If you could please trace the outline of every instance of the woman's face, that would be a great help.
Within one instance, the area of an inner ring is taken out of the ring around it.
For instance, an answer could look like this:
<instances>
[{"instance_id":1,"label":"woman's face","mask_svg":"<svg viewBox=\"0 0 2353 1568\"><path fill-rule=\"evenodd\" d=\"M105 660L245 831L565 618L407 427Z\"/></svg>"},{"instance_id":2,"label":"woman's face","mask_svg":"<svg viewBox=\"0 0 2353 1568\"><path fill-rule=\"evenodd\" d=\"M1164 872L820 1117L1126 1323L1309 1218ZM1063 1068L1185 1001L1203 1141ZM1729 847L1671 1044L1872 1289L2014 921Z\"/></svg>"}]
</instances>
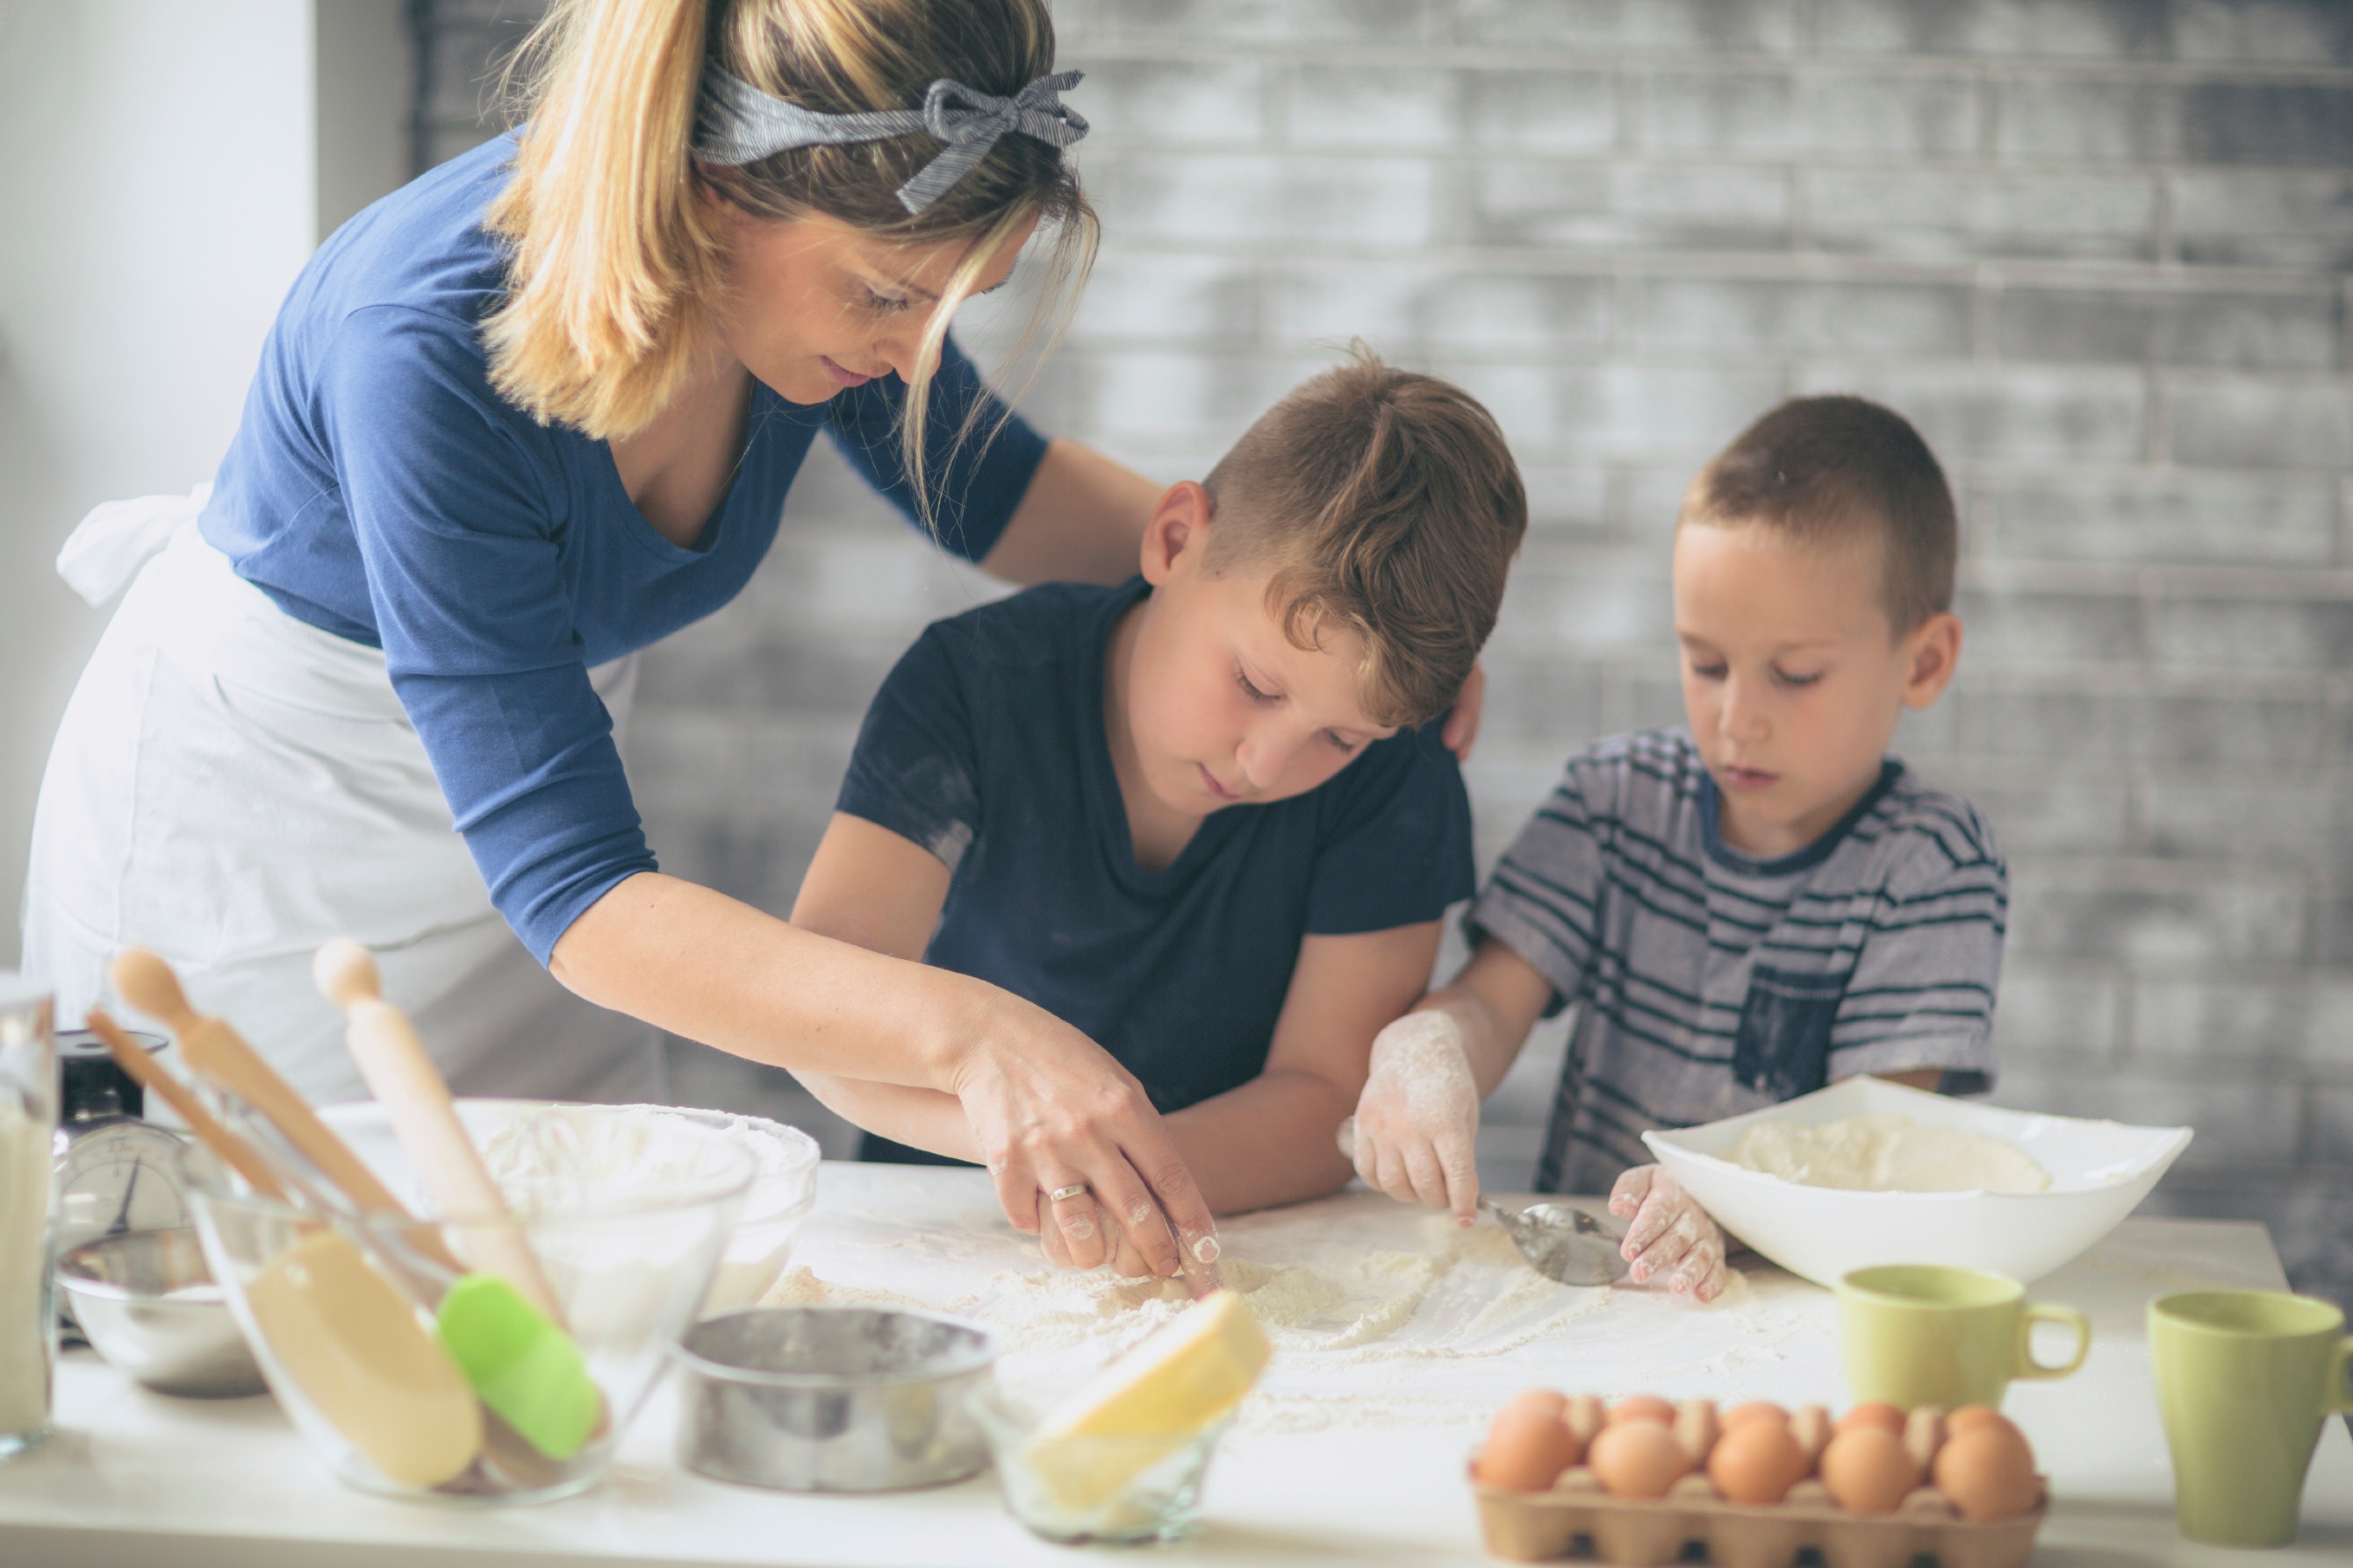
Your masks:
<instances>
[{"instance_id":1,"label":"woman's face","mask_svg":"<svg viewBox=\"0 0 2353 1568\"><path fill-rule=\"evenodd\" d=\"M840 220L817 214L782 220L755 216L712 193L705 196L728 237L728 310L718 330L723 344L754 376L790 402L821 404L840 391L890 373L912 382L924 331L949 279L966 255L965 241L913 246L880 239ZM983 266L974 292L985 292L1004 283L1036 223L1033 217Z\"/></svg>"}]
</instances>

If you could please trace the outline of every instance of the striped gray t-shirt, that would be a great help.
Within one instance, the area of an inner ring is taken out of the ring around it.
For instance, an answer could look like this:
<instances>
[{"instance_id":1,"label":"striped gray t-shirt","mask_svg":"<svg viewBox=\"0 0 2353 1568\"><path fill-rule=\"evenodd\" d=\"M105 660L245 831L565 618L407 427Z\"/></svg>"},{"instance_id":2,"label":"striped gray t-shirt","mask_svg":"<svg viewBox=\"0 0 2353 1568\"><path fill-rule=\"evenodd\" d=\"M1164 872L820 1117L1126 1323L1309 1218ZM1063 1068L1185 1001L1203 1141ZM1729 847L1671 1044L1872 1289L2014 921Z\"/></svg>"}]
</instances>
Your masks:
<instances>
[{"instance_id":1,"label":"striped gray t-shirt","mask_svg":"<svg viewBox=\"0 0 2353 1568\"><path fill-rule=\"evenodd\" d=\"M1946 1092L1983 1092L1995 1075L1989 1032L2006 923L2007 868L1988 824L1964 798L1926 787L1896 760L1841 824L1803 851L1761 861L1727 847L1717 836L1717 791L1687 732L1676 729L1615 737L1582 752L1502 859L1466 918L1472 936L1499 939L1554 982L1556 1003L1578 1008L1535 1182L1540 1192L1603 1193L1627 1166L1649 1162L1640 1131L1703 1123L1795 1097L1855 1073L1942 1068Z\"/></svg>"}]
</instances>

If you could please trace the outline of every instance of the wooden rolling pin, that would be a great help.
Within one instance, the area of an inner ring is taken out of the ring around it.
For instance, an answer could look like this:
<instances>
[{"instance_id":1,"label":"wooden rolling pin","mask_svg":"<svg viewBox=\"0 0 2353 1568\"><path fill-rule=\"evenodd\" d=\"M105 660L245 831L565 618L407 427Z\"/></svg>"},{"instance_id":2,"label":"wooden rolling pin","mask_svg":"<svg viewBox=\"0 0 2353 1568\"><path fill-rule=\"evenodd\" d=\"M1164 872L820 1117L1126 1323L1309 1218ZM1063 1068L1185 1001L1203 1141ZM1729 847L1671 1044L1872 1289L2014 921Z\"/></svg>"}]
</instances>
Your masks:
<instances>
[{"instance_id":1,"label":"wooden rolling pin","mask_svg":"<svg viewBox=\"0 0 2353 1568\"><path fill-rule=\"evenodd\" d=\"M196 1014L170 964L150 951L133 948L118 954L111 969L114 982L126 1002L164 1024L175 1037L189 1069L252 1105L291 1145L363 1212L413 1221L405 1205L316 1114L303 1099L225 1020ZM404 1230L404 1237L419 1251L455 1272L465 1272L462 1265L430 1230L412 1226Z\"/></svg>"},{"instance_id":2,"label":"wooden rolling pin","mask_svg":"<svg viewBox=\"0 0 2353 1568\"><path fill-rule=\"evenodd\" d=\"M313 978L321 990L347 1017L346 1043L370 1089L387 1112L443 1222L461 1230L472 1266L504 1279L530 1303L559 1326L565 1321L539 1261L459 1119L450 1092L404 1011L382 1000L377 967L366 948L347 938L329 942L314 955Z\"/></svg>"},{"instance_id":3,"label":"wooden rolling pin","mask_svg":"<svg viewBox=\"0 0 2353 1568\"><path fill-rule=\"evenodd\" d=\"M442 1486L459 1476L483 1448L486 1421L471 1390L448 1358L419 1325L407 1300L368 1266L349 1237L324 1226L300 1237L286 1252L266 1263L243 1288L248 1308L281 1373L301 1386L315 1409L391 1479L422 1489ZM264 1196L284 1202L286 1192L262 1152L213 1117L176 1077L152 1060L102 1010L91 1009L85 1021L124 1070L186 1120L192 1131ZM511 1454L546 1468L519 1439L506 1436L492 1456L510 1462Z\"/></svg>"},{"instance_id":4,"label":"wooden rolling pin","mask_svg":"<svg viewBox=\"0 0 2353 1568\"><path fill-rule=\"evenodd\" d=\"M84 1026L98 1036L118 1065L145 1089L165 1101L197 1138L266 1198L285 1202L286 1193L264 1157L248 1143L216 1120L176 1077L152 1059L145 1049L129 1037L102 1009L90 1009Z\"/></svg>"}]
</instances>

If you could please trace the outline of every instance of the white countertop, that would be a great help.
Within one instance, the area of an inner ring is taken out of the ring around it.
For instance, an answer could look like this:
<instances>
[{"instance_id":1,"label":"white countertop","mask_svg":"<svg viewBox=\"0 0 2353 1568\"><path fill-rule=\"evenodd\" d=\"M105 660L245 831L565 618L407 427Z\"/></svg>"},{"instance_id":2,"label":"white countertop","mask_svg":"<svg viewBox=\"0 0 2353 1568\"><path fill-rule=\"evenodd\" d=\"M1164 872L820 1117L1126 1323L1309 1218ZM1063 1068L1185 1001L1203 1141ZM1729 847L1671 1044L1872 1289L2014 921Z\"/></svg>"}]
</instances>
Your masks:
<instances>
[{"instance_id":1,"label":"white countertop","mask_svg":"<svg viewBox=\"0 0 2353 1568\"><path fill-rule=\"evenodd\" d=\"M803 1497L725 1486L682 1472L670 1459L673 1411L666 1386L635 1420L612 1478L594 1493L545 1507L491 1510L393 1502L355 1493L329 1477L267 1397L208 1404L144 1392L82 1351L59 1365L58 1436L0 1473L0 1563L13 1568L173 1563L176 1568L264 1568L332 1559L338 1568L630 1562L867 1565L1071 1563L1074 1552L1033 1540L1001 1510L989 1477L934 1491L872 1497ZM1535 1339L1482 1355L1271 1368L1259 1410L1229 1436L1209 1478L1202 1533L1155 1562L1486 1563L1461 1469L1478 1415L1523 1386L1843 1405L1830 1295L1773 1269L1758 1268L1733 1309L1703 1310L1641 1289L1599 1294ZM2068 1382L2013 1384L2006 1407L2032 1438L2054 1493L2036 1561L2088 1567L2248 1563L2247 1555L2182 1543L2171 1524L2169 1468L2150 1385L2141 1313L2151 1296L2200 1284L2282 1288L2284 1276L2265 1233L2256 1225L2137 1219L2032 1293L2089 1312L2096 1333L2088 1364ZM978 1173L829 1164L796 1261L836 1286L880 1289L942 1306L985 1292L994 1274L1040 1268L1034 1248L1003 1224ZM1412 1249L1437 1235L1417 1213L1362 1193L1227 1226L1229 1256L1277 1265L1285 1241L1312 1232ZM2329 1421L2309 1479L2299 1544L2261 1560L2285 1568L2353 1562L2353 1440ZM1286 1417L1351 1378L1377 1383L1387 1404L1320 1427Z\"/></svg>"}]
</instances>

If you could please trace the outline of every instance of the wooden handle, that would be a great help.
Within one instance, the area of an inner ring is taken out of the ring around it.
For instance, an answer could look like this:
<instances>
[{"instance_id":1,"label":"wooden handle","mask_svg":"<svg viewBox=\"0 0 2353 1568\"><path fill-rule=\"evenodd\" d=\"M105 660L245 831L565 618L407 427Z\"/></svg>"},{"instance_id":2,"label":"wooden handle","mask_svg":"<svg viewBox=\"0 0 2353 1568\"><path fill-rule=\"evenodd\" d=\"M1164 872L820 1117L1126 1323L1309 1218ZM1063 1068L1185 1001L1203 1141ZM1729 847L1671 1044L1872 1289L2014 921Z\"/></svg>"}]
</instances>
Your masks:
<instances>
[{"instance_id":1,"label":"wooden handle","mask_svg":"<svg viewBox=\"0 0 2353 1568\"><path fill-rule=\"evenodd\" d=\"M111 976L119 992L134 1008L164 1023L175 1036L184 1034L204 1022L192 1007L174 973L162 957L145 949L130 948L119 953L111 964Z\"/></svg>"},{"instance_id":2,"label":"wooden handle","mask_svg":"<svg viewBox=\"0 0 2353 1568\"><path fill-rule=\"evenodd\" d=\"M361 1212L413 1219L400 1201L316 1114L303 1099L226 1021L195 1014L170 965L153 952L132 948L119 955L111 968L116 986L132 1004L174 1030L189 1069L251 1105ZM431 1235L410 1232L413 1246L455 1271L463 1271L455 1258Z\"/></svg>"},{"instance_id":3,"label":"wooden handle","mask_svg":"<svg viewBox=\"0 0 2353 1568\"><path fill-rule=\"evenodd\" d=\"M564 1321L553 1290L524 1235L509 1215L504 1201L458 1115L450 1091L405 1013L381 999L376 966L364 947L345 938L322 946L314 959L313 976L322 993L344 1011L347 1020L346 1043L372 1093L384 1107L442 1219L463 1230L467 1251L477 1267L505 1279L535 1307L559 1323Z\"/></svg>"},{"instance_id":4,"label":"wooden handle","mask_svg":"<svg viewBox=\"0 0 2353 1568\"><path fill-rule=\"evenodd\" d=\"M192 1132L264 1197L283 1203L286 1194L263 1156L244 1139L218 1121L178 1079L157 1064L101 1010L93 1007L87 1013L84 1026L98 1036L116 1062L143 1088L164 1100L187 1124Z\"/></svg>"}]
</instances>

